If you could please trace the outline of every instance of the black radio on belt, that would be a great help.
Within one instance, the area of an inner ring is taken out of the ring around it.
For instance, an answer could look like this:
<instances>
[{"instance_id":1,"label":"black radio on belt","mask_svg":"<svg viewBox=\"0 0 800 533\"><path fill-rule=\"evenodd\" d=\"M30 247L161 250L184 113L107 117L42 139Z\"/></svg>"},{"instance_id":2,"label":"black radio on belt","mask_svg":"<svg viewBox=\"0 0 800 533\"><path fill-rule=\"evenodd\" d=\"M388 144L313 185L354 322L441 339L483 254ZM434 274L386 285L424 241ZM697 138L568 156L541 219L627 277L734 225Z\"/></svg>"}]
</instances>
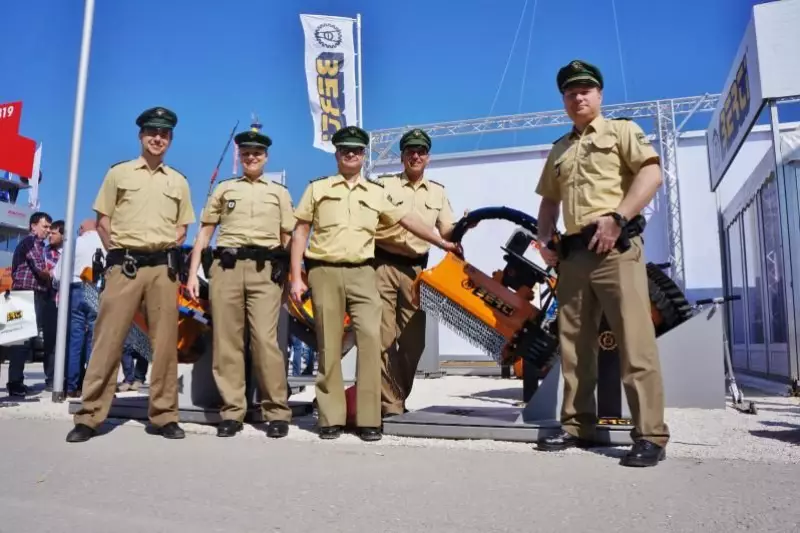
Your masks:
<instances>
[{"instance_id":1,"label":"black radio on belt","mask_svg":"<svg viewBox=\"0 0 800 533\"><path fill-rule=\"evenodd\" d=\"M220 266L224 269L230 269L234 268L237 261L237 250L232 248L224 248L219 251L218 256L220 262Z\"/></svg>"}]
</instances>

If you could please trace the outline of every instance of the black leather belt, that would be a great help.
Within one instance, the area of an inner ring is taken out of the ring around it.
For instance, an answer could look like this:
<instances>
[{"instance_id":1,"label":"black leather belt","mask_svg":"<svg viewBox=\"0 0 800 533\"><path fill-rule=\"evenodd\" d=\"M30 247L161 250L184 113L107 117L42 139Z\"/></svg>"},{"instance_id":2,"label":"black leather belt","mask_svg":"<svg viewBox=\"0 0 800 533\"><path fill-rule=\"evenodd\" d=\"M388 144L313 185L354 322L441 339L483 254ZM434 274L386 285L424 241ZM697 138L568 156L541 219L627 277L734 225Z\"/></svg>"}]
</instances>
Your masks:
<instances>
[{"instance_id":1,"label":"black leather belt","mask_svg":"<svg viewBox=\"0 0 800 533\"><path fill-rule=\"evenodd\" d=\"M227 254L233 255L238 259L264 260L281 259L288 255L287 251L281 248L273 248L250 246L244 247L218 247L213 250L213 257L218 259Z\"/></svg>"},{"instance_id":2,"label":"black leather belt","mask_svg":"<svg viewBox=\"0 0 800 533\"><path fill-rule=\"evenodd\" d=\"M320 266L348 268L359 268L365 266L373 266L374 262L372 259L361 262L331 262L308 258L304 258L304 262L306 270L307 271Z\"/></svg>"},{"instance_id":3,"label":"black leather belt","mask_svg":"<svg viewBox=\"0 0 800 533\"><path fill-rule=\"evenodd\" d=\"M169 261L169 251L144 252L127 249L115 249L108 251L106 257L106 266L109 267L123 264L126 259L130 258L134 260L138 268L167 265Z\"/></svg>"},{"instance_id":4,"label":"black leather belt","mask_svg":"<svg viewBox=\"0 0 800 533\"><path fill-rule=\"evenodd\" d=\"M415 257L406 256L388 251L376 245L375 250L375 258L385 262L400 266L422 267L423 269L427 268L429 257L429 252Z\"/></svg>"},{"instance_id":5,"label":"black leather belt","mask_svg":"<svg viewBox=\"0 0 800 533\"><path fill-rule=\"evenodd\" d=\"M588 249L589 244L597 228L595 224L592 224L583 228L579 233L562 236L558 245L561 257L566 258L570 253ZM646 221L642 215L636 215L623 229L620 236L615 244L615 248L622 252L626 251L630 246L630 239L640 236L643 232L646 225Z\"/></svg>"}]
</instances>

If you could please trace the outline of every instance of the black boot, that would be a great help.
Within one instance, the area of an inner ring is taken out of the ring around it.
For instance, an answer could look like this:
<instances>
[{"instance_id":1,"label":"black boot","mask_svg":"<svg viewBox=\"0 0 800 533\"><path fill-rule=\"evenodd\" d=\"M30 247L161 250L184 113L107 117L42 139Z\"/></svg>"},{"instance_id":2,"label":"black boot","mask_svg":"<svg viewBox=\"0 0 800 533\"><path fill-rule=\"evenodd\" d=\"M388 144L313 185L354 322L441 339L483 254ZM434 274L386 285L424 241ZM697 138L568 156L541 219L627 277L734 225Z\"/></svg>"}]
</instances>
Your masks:
<instances>
[{"instance_id":1,"label":"black boot","mask_svg":"<svg viewBox=\"0 0 800 533\"><path fill-rule=\"evenodd\" d=\"M658 465L658 463L666 458L666 449L647 440L638 440L631 449L621 460L620 464L624 466L639 467L649 467Z\"/></svg>"},{"instance_id":2,"label":"black boot","mask_svg":"<svg viewBox=\"0 0 800 533\"><path fill-rule=\"evenodd\" d=\"M591 446L591 442L574 436L562 430L558 434L542 439L537 442L537 449L541 451L561 451L572 448L588 448Z\"/></svg>"},{"instance_id":3,"label":"black boot","mask_svg":"<svg viewBox=\"0 0 800 533\"><path fill-rule=\"evenodd\" d=\"M92 428L84 424L76 424L74 428L69 432L65 440L70 443L74 443L83 442L87 441L96 435L96 431Z\"/></svg>"},{"instance_id":4,"label":"black boot","mask_svg":"<svg viewBox=\"0 0 800 533\"><path fill-rule=\"evenodd\" d=\"M360 427L357 431L358 436L365 442L372 442L381 440L382 436L381 429L379 428L367 427Z\"/></svg>"},{"instance_id":5,"label":"black boot","mask_svg":"<svg viewBox=\"0 0 800 533\"><path fill-rule=\"evenodd\" d=\"M289 426L289 422L277 420L269 422L268 427L266 433L268 437L273 438L282 438L288 436Z\"/></svg>"},{"instance_id":6,"label":"black boot","mask_svg":"<svg viewBox=\"0 0 800 533\"><path fill-rule=\"evenodd\" d=\"M217 437L230 437L235 436L239 432L243 430L243 424L235 420L224 420L217 426Z\"/></svg>"},{"instance_id":7,"label":"black boot","mask_svg":"<svg viewBox=\"0 0 800 533\"><path fill-rule=\"evenodd\" d=\"M319 427L318 432L319 438L323 439L328 440L336 439L340 437L342 433L342 426L328 426L324 427Z\"/></svg>"},{"instance_id":8,"label":"black boot","mask_svg":"<svg viewBox=\"0 0 800 533\"><path fill-rule=\"evenodd\" d=\"M181 439L185 438L185 433L176 422L171 422L159 427L154 427L154 433L162 436L168 439Z\"/></svg>"}]
</instances>

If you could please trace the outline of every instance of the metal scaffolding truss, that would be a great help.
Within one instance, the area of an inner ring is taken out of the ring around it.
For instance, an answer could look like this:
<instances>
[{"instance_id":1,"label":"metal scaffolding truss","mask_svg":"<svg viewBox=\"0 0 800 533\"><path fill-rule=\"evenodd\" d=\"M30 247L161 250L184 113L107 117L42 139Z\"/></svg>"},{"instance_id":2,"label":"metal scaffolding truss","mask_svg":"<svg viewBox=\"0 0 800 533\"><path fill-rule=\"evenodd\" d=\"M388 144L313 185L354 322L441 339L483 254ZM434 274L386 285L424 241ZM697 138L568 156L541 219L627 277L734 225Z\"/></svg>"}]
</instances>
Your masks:
<instances>
[{"instance_id":1,"label":"metal scaffolding truss","mask_svg":"<svg viewBox=\"0 0 800 533\"><path fill-rule=\"evenodd\" d=\"M670 249L671 277L681 289L685 291L685 285L677 158L677 141L679 133L690 117L697 112L712 112L716 109L719 98L719 94L707 95L603 106L602 113L606 118L618 118L625 117L633 119L649 118L655 120L656 143L662 158L662 170L664 178L664 192L667 198L669 243ZM377 165L393 164L399 162L399 154L395 147L402 135L411 128L422 128L433 138L471 135L485 133L510 132L552 126L569 126L573 123L564 110L559 110L427 124L419 124L372 131L370 135L370 151L369 172ZM676 119L683 115L683 121L676 126Z\"/></svg>"}]
</instances>

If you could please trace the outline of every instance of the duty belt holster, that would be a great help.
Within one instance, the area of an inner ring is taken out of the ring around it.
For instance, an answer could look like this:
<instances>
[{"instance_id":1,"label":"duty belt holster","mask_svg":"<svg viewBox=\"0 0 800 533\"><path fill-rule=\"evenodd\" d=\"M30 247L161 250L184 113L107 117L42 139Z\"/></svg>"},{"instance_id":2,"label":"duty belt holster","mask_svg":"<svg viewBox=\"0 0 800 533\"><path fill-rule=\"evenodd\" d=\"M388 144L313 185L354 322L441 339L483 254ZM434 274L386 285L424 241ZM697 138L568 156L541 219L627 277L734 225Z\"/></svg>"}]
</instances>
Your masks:
<instances>
[{"instance_id":1,"label":"duty belt holster","mask_svg":"<svg viewBox=\"0 0 800 533\"><path fill-rule=\"evenodd\" d=\"M238 248L218 248L213 251L213 256L219 259L221 268L225 269L234 268L237 260L254 260L256 263L256 271L262 271L267 261L271 263L271 280L276 284L281 285L285 282L288 271L289 253L285 250L281 248L245 247Z\"/></svg>"},{"instance_id":2,"label":"duty belt holster","mask_svg":"<svg viewBox=\"0 0 800 533\"><path fill-rule=\"evenodd\" d=\"M142 268L164 265L168 265L168 274L171 280L175 281L181 269L182 258L179 250L174 248L169 250L154 252L141 252L124 249L116 249L108 252L106 260L106 267L109 268L117 265L121 265L121 272L130 279L135 279L139 269Z\"/></svg>"},{"instance_id":3,"label":"duty belt holster","mask_svg":"<svg viewBox=\"0 0 800 533\"><path fill-rule=\"evenodd\" d=\"M211 269L213 262L213 248L207 247L202 250L201 255L201 265L206 279L211 279Z\"/></svg>"},{"instance_id":4,"label":"duty belt holster","mask_svg":"<svg viewBox=\"0 0 800 533\"><path fill-rule=\"evenodd\" d=\"M584 250L588 250L589 244L597 229L597 224L591 224L582 228L580 232L576 234L563 236L557 233L548 244L548 248L558 253L559 260L566 260L572 253ZM631 239L641 235L646 227L646 219L641 215L637 215L623 227L614 247L621 253L626 252L631 246Z\"/></svg>"}]
</instances>

